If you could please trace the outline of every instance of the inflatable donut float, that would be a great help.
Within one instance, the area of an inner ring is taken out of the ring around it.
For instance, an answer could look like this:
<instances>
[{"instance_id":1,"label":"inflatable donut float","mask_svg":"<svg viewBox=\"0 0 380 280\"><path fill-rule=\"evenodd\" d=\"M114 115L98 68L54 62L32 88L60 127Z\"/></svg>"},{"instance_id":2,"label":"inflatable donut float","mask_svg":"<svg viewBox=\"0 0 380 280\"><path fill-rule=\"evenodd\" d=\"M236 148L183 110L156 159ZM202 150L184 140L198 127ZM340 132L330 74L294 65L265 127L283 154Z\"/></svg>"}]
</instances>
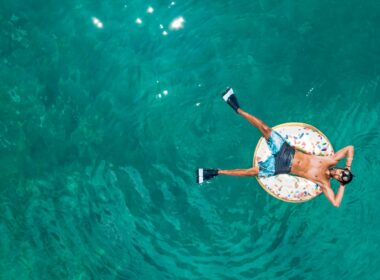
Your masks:
<instances>
[{"instance_id":1,"label":"inflatable donut float","mask_svg":"<svg viewBox=\"0 0 380 280\"><path fill-rule=\"evenodd\" d=\"M265 177L261 177L257 176L258 183L263 187L263 189L276 198L288 202L305 202L321 194L322 190L317 184L304 178L288 174L280 174L275 176ZM324 156L330 156L334 154L334 151L332 145L326 136L318 129L308 124L302 123L295 123L291 122L278 125L272 128L283 136L286 141L297 150L310 154ZM262 161L272 154L271 153L265 139L261 137L256 147L253 158L253 166L258 166L258 161Z\"/></svg>"}]
</instances>

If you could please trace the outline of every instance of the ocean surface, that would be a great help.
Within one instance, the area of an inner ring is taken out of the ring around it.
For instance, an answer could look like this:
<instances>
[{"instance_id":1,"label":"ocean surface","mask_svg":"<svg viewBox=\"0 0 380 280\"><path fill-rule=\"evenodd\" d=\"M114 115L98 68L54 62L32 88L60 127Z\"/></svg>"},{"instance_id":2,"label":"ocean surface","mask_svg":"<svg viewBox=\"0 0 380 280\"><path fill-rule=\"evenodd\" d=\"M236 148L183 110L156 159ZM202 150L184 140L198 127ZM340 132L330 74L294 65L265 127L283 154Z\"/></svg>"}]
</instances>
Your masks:
<instances>
[{"instance_id":1,"label":"ocean surface","mask_svg":"<svg viewBox=\"0 0 380 280\"><path fill-rule=\"evenodd\" d=\"M287 1L263 0L221 0L215 1L171 0L120 0L14 1L0 0L0 279L76 279L136 280L187 279L227 280L238 279L380 279L380 190L379 185L380 163L380 3L375 0L328 1L324 0ZM355 178L347 187L341 208L334 208L323 195L306 203L294 204L280 201L267 194L253 178L218 177L201 187L195 183L195 168L202 167L229 169L250 167L255 146L260 137L259 131L232 111L220 97L227 86L233 87L242 108L273 126L286 122L305 122L319 128L330 140L336 151L348 145L355 145L355 156L352 168Z\"/></svg>"}]
</instances>

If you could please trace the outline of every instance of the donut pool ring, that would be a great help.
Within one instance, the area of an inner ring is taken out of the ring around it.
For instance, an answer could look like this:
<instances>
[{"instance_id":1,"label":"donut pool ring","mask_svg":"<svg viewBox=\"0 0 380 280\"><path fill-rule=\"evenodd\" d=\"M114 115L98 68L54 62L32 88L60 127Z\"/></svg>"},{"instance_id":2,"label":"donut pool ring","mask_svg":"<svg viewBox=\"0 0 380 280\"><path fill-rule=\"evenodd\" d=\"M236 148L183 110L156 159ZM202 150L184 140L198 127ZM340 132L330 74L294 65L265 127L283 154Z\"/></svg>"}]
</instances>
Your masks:
<instances>
[{"instance_id":1,"label":"donut pool ring","mask_svg":"<svg viewBox=\"0 0 380 280\"><path fill-rule=\"evenodd\" d=\"M259 184L270 194L278 199L288 202L305 202L321 194L322 190L316 183L301 177L287 174L280 174L275 176L265 177L260 177L256 176ZM330 156L334 154L333 148L327 137L318 129L310 125L303 123L297 123L291 122L278 125L272 128L283 136L286 141L297 150L310 154L322 156ZM261 137L256 147L253 158L253 165L258 167L258 162L266 160L270 155L271 153L265 139Z\"/></svg>"}]
</instances>

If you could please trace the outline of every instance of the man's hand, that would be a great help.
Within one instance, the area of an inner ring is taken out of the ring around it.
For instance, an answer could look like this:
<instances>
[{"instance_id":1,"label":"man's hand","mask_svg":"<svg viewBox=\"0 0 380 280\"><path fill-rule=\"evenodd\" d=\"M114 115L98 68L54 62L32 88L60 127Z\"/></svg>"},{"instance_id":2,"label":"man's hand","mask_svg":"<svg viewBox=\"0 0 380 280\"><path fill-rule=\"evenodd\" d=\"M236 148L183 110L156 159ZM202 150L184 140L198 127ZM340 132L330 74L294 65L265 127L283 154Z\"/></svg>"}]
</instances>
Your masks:
<instances>
[{"instance_id":1,"label":"man's hand","mask_svg":"<svg viewBox=\"0 0 380 280\"><path fill-rule=\"evenodd\" d=\"M354 146L348 146L348 154L346 160L346 168L350 170L351 170L351 167L354 155Z\"/></svg>"},{"instance_id":2,"label":"man's hand","mask_svg":"<svg viewBox=\"0 0 380 280\"><path fill-rule=\"evenodd\" d=\"M330 182L326 183L328 184L321 185L322 190L326 197L331 203L334 207L339 207L343 198L344 194L345 186L342 184L341 183L338 191L336 195L334 193L331 187Z\"/></svg>"},{"instance_id":3,"label":"man's hand","mask_svg":"<svg viewBox=\"0 0 380 280\"><path fill-rule=\"evenodd\" d=\"M351 170L352 161L354 156L354 146L350 145L352 146L348 146L340 150L334 155L334 159L338 162L345 157L346 157L346 168L350 170Z\"/></svg>"}]
</instances>

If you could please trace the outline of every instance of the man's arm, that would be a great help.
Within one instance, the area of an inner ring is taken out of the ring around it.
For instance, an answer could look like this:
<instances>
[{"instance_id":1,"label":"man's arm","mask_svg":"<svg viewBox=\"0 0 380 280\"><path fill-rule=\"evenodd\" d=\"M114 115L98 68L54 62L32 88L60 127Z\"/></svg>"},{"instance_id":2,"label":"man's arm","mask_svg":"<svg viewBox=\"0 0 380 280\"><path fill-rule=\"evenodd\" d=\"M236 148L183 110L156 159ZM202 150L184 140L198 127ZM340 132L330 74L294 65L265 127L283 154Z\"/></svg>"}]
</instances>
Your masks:
<instances>
[{"instance_id":1,"label":"man's arm","mask_svg":"<svg viewBox=\"0 0 380 280\"><path fill-rule=\"evenodd\" d=\"M344 195L345 188L346 187L342 184L341 183L338 191L336 195L334 193L331 187L330 182L329 182L326 184L321 186L323 192L327 198L332 204L333 206L338 207L340 206L342 200Z\"/></svg>"},{"instance_id":2,"label":"man's arm","mask_svg":"<svg viewBox=\"0 0 380 280\"><path fill-rule=\"evenodd\" d=\"M348 146L340 150L334 155L334 159L338 162L345 157L346 157L346 168L351 169L352 162L354 155L354 146L350 145L352 146Z\"/></svg>"}]
</instances>

